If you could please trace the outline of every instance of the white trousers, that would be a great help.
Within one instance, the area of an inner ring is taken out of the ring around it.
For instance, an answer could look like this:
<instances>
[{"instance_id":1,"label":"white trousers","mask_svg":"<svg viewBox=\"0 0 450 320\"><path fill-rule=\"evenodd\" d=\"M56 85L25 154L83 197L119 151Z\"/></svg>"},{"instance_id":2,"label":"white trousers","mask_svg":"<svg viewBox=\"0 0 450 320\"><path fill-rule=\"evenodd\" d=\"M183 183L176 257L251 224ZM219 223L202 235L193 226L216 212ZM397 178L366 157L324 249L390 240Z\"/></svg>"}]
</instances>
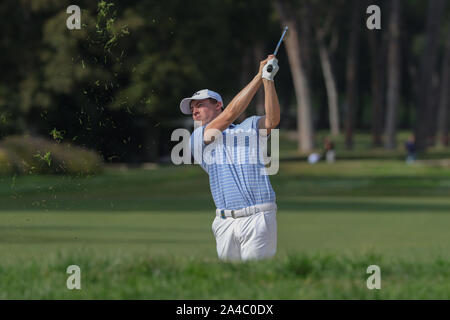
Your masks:
<instances>
[{"instance_id":1,"label":"white trousers","mask_svg":"<svg viewBox=\"0 0 450 320\"><path fill-rule=\"evenodd\" d=\"M253 260L269 258L275 255L277 244L277 233L276 210L271 211L262 211L247 217L235 218L227 217L226 219L216 216L212 224L212 230L216 239L217 251L219 259L228 261L245 260Z\"/></svg>"}]
</instances>

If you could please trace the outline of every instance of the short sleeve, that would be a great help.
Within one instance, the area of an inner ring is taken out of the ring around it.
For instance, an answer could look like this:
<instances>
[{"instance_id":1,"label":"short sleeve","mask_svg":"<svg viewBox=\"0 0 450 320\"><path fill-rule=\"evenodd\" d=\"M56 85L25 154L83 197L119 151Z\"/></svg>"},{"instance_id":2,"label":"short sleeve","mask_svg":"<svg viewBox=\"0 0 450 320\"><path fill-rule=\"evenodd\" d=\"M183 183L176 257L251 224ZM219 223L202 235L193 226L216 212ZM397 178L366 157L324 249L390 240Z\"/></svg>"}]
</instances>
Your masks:
<instances>
[{"instance_id":1,"label":"short sleeve","mask_svg":"<svg viewBox=\"0 0 450 320\"><path fill-rule=\"evenodd\" d=\"M267 137L270 136L270 132L268 135L262 132L259 132L258 121L264 116L253 116L252 122L252 128L256 130L258 130L259 135L263 137ZM266 129L261 129L264 130Z\"/></svg>"},{"instance_id":2,"label":"short sleeve","mask_svg":"<svg viewBox=\"0 0 450 320\"><path fill-rule=\"evenodd\" d=\"M260 129L258 127L258 122L260 118L261 120L262 116L254 116L250 118L252 118L252 129L256 129L256 130Z\"/></svg>"},{"instance_id":3,"label":"short sleeve","mask_svg":"<svg viewBox=\"0 0 450 320\"><path fill-rule=\"evenodd\" d=\"M258 130L258 120L263 116L252 116L247 118L238 125L240 129L246 130L251 129Z\"/></svg>"}]
</instances>

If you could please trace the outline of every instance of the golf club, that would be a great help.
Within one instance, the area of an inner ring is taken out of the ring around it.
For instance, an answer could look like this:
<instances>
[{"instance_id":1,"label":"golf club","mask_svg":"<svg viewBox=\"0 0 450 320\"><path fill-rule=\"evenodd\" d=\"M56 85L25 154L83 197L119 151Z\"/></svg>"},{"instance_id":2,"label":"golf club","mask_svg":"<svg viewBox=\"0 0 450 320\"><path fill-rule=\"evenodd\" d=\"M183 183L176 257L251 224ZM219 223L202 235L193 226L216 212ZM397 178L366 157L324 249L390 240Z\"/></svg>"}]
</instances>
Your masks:
<instances>
[{"instance_id":1,"label":"golf club","mask_svg":"<svg viewBox=\"0 0 450 320\"><path fill-rule=\"evenodd\" d=\"M287 25L284 29L283 33L279 41L273 54L275 56L276 56L283 39L288 29ZM273 70L273 66L271 65L269 65L267 69L268 72L271 72Z\"/></svg>"}]
</instances>

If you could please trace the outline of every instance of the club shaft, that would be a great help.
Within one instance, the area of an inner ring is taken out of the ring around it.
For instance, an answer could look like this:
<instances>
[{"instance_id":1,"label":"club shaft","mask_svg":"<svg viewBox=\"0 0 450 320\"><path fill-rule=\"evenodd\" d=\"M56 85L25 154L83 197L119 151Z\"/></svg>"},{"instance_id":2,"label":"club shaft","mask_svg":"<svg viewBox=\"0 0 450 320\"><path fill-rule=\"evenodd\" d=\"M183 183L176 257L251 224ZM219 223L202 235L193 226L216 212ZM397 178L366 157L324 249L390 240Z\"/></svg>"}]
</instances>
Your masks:
<instances>
[{"instance_id":1,"label":"club shaft","mask_svg":"<svg viewBox=\"0 0 450 320\"><path fill-rule=\"evenodd\" d=\"M279 41L273 54L276 56L280 46L285 35L288 29L288 27L286 26L282 35Z\"/></svg>"}]
</instances>

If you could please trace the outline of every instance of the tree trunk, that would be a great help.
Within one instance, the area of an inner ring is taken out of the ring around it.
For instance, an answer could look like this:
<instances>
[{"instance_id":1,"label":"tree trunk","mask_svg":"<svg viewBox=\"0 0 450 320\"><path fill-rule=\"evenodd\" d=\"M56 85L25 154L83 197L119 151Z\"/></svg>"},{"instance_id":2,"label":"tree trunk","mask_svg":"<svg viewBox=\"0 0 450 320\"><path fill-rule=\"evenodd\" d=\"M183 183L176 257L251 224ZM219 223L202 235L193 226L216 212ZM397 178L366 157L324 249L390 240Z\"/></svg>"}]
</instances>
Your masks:
<instances>
[{"instance_id":1,"label":"tree trunk","mask_svg":"<svg viewBox=\"0 0 450 320\"><path fill-rule=\"evenodd\" d=\"M387 103L385 137L386 137L385 144L385 149L396 149L397 113L400 94L400 13L401 7L400 0L391 0L391 14L389 22L389 37L388 60L388 72L387 95Z\"/></svg>"},{"instance_id":2,"label":"tree trunk","mask_svg":"<svg viewBox=\"0 0 450 320\"><path fill-rule=\"evenodd\" d=\"M371 30L368 37L371 60L371 81L372 103L372 120L371 124L372 136L372 147L380 147L382 143L383 116L384 102L384 77L385 73L384 62L384 47L383 49L384 37L383 33L378 39L376 30Z\"/></svg>"},{"instance_id":3,"label":"tree trunk","mask_svg":"<svg viewBox=\"0 0 450 320\"><path fill-rule=\"evenodd\" d=\"M328 101L329 115L329 121L331 133L332 136L336 136L340 134L339 125L338 95L337 87L335 77L332 69L328 47L325 44L324 38L325 36L325 31L319 29L317 33L317 39L319 51L320 60L326 88Z\"/></svg>"},{"instance_id":4,"label":"tree trunk","mask_svg":"<svg viewBox=\"0 0 450 320\"><path fill-rule=\"evenodd\" d=\"M426 151L427 147L432 145L433 141L430 141L430 137L429 133L434 121L432 115L432 106L430 102L432 87L432 77L436 66L438 50L438 43L439 29L442 19L442 15L445 3L444 0L430 0L428 10L426 33L424 48L421 59L421 64L419 74L419 80L417 104L417 119L415 131L417 151Z\"/></svg>"},{"instance_id":5,"label":"tree trunk","mask_svg":"<svg viewBox=\"0 0 450 320\"><path fill-rule=\"evenodd\" d=\"M438 117L438 123L437 130L439 139L439 143L444 146L449 146L449 138L450 106L450 89L449 91L450 83L450 27L448 27L447 33L446 50L445 57L443 63L443 70L441 79L441 89L439 106Z\"/></svg>"},{"instance_id":6,"label":"tree trunk","mask_svg":"<svg viewBox=\"0 0 450 320\"><path fill-rule=\"evenodd\" d=\"M385 27L380 30L368 30L368 37L371 65L371 82L372 104L371 133L372 131L372 147L381 147L383 142L382 135L383 135L383 131L385 104L386 67L388 42L389 38L389 33ZM382 12L389 12L389 7L387 2L381 1L377 4L380 5ZM384 25L385 15L382 15L382 25ZM373 3L369 0L367 0L367 6Z\"/></svg>"},{"instance_id":7,"label":"tree trunk","mask_svg":"<svg viewBox=\"0 0 450 320\"><path fill-rule=\"evenodd\" d=\"M311 101L309 83L304 66L305 65L300 49L307 45L307 44L300 45L298 30L295 20L292 15L292 10L281 0L276 0L275 5L282 24L288 26L289 30L285 42L290 67L292 74L297 102L297 115L298 137L298 147L300 152L310 152L314 146L313 140L314 142L311 112Z\"/></svg>"},{"instance_id":8,"label":"tree trunk","mask_svg":"<svg viewBox=\"0 0 450 320\"><path fill-rule=\"evenodd\" d=\"M350 41L347 58L346 83L346 103L345 126L345 142L347 149L353 149L354 115L356 111L358 95L358 81L357 77L358 69L359 47L359 36L361 24L360 18L361 14L360 6L361 7L360 0L352 0L352 12L350 28L351 28Z\"/></svg>"},{"instance_id":9,"label":"tree trunk","mask_svg":"<svg viewBox=\"0 0 450 320\"><path fill-rule=\"evenodd\" d=\"M300 7L298 11L299 13L296 18L299 23L297 24L299 32L299 42L301 45L301 50L300 52L302 61L306 62L303 65L307 79L311 79L313 70L312 69L312 63L310 63L311 59L313 55L311 46L312 42L311 35L312 37L311 19L311 15L312 9L311 5L310 0L303 0L299 6Z\"/></svg>"},{"instance_id":10,"label":"tree trunk","mask_svg":"<svg viewBox=\"0 0 450 320\"><path fill-rule=\"evenodd\" d=\"M439 69L435 68L432 75L431 82L431 94L428 100L428 105L429 103L431 109L429 129L428 138L430 142L430 146L434 146L437 140L437 130L438 120L437 115L439 111L439 105L440 101L439 97L440 89L440 82L441 82Z\"/></svg>"}]
</instances>

